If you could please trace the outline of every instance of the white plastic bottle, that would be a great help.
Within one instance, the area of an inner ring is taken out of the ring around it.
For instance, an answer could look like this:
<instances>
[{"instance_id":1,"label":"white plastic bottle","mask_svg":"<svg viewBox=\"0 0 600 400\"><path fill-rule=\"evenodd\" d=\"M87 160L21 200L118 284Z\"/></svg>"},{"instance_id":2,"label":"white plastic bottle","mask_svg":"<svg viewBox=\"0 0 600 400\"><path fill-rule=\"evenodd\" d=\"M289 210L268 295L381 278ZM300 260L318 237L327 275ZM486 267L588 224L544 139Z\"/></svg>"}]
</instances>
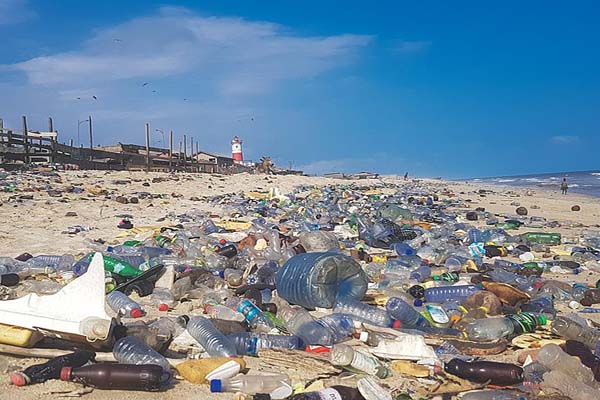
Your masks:
<instances>
[{"instance_id":1,"label":"white plastic bottle","mask_svg":"<svg viewBox=\"0 0 600 400\"><path fill-rule=\"evenodd\" d=\"M210 385L211 392L215 393L226 392L239 392L251 395L259 393L269 393L272 399L284 399L292 394L292 388L290 378L286 375L280 373L275 375L239 375L233 378L218 380L211 380Z\"/></svg>"}]
</instances>

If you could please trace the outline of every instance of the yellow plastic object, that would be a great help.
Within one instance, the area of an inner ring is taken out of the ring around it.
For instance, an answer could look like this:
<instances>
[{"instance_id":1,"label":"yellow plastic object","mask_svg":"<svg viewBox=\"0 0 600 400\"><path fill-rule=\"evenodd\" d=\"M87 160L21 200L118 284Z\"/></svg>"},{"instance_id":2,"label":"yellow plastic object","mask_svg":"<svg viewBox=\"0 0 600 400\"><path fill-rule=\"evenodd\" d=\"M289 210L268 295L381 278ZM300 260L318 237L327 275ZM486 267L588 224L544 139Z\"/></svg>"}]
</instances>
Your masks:
<instances>
[{"instance_id":1,"label":"yellow plastic object","mask_svg":"<svg viewBox=\"0 0 600 400\"><path fill-rule=\"evenodd\" d=\"M246 194L246 197L252 199L268 199L269 197L269 193L264 193L251 191Z\"/></svg>"},{"instance_id":2,"label":"yellow plastic object","mask_svg":"<svg viewBox=\"0 0 600 400\"><path fill-rule=\"evenodd\" d=\"M241 221L228 220L226 221L222 221L214 223L218 226L222 227L227 230L234 231L240 231L248 229L252 226L251 222Z\"/></svg>"},{"instance_id":3,"label":"yellow plastic object","mask_svg":"<svg viewBox=\"0 0 600 400\"><path fill-rule=\"evenodd\" d=\"M44 337L41 333L25 328L15 326L0 324L0 343L5 344L21 347L32 347Z\"/></svg>"},{"instance_id":4,"label":"yellow plastic object","mask_svg":"<svg viewBox=\"0 0 600 400\"><path fill-rule=\"evenodd\" d=\"M207 376L212 372L218 369L228 363L233 362L239 364L239 368L231 369L231 371L224 370L218 375L229 375L234 376L241 370L245 369L246 365L245 361L241 358L230 358L218 357L216 358L209 358L194 360L189 360L177 365L176 368L178 372L183 378L192 383L207 383Z\"/></svg>"}]
</instances>

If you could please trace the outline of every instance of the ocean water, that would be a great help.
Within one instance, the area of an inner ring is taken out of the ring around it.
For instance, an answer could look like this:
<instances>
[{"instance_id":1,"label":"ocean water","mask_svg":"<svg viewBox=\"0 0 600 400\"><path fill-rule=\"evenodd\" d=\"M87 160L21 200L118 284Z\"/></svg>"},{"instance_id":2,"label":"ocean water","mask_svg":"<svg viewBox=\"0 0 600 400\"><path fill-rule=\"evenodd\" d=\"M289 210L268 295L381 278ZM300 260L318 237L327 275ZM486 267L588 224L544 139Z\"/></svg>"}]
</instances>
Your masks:
<instances>
[{"instance_id":1,"label":"ocean water","mask_svg":"<svg viewBox=\"0 0 600 400\"><path fill-rule=\"evenodd\" d=\"M569 172L540 174L513 176L482 178L469 179L468 181L494 185L529 187L533 187L560 192L560 185L563 178L567 178L567 182L569 186L569 192L578 193L600 197L600 171L581 171L577 172Z\"/></svg>"}]
</instances>

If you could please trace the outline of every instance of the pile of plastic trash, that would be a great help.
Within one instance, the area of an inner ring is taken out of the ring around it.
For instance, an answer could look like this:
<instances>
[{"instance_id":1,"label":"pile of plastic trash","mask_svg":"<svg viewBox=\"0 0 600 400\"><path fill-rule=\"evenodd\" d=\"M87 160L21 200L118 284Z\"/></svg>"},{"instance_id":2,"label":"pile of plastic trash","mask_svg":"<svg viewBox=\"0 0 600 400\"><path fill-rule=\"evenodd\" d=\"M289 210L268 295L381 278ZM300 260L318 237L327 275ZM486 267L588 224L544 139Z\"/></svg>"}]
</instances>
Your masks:
<instances>
[{"instance_id":1,"label":"pile of plastic trash","mask_svg":"<svg viewBox=\"0 0 600 400\"><path fill-rule=\"evenodd\" d=\"M212 392L237 392L263 399L417 399L424 398L503 399L570 398L574 400L600 399L600 329L588 317L600 312L600 288L574 282L577 276L600 272L600 234L588 231L573 239L550 231L551 224L542 218L523 215L494 215L482 209L474 210L448 193L432 193L418 183L403 185L395 194L387 187L360 188L352 186L300 187L286 197L276 192L212 197L212 204L225 207L219 216L194 211L167 216L171 224L144 230L129 229L129 237L117 245L89 240L89 254L41 255L0 258L0 353L50 359L10 374L12 384L24 386L59 378L99 389L168 391L177 379L204 386Z\"/></svg>"}]
</instances>

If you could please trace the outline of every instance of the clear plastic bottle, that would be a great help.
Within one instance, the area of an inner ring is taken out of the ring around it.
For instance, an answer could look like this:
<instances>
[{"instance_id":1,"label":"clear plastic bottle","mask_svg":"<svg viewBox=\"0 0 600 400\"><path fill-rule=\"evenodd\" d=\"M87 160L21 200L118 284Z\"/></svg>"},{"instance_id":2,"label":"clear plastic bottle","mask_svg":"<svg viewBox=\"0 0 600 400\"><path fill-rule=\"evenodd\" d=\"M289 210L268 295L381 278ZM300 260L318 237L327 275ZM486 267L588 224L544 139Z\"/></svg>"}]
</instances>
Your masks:
<instances>
[{"instance_id":1,"label":"clear plastic bottle","mask_svg":"<svg viewBox=\"0 0 600 400\"><path fill-rule=\"evenodd\" d=\"M364 322L377 326L390 327L393 321L390 316L386 311L370 305L363 303L360 301L349 299L341 299L336 302L333 311L335 313L351 315L353 320Z\"/></svg>"},{"instance_id":2,"label":"clear plastic bottle","mask_svg":"<svg viewBox=\"0 0 600 400\"><path fill-rule=\"evenodd\" d=\"M165 372L170 371L171 366L165 357L135 337L127 336L116 341L113 350L113 354L116 360L121 363L128 364L142 365L147 364L153 364L161 366Z\"/></svg>"},{"instance_id":3,"label":"clear plastic bottle","mask_svg":"<svg viewBox=\"0 0 600 400\"><path fill-rule=\"evenodd\" d=\"M552 331L558 335L571 340L575 340L584 343L589 348L595 350L597 345L600 341L600 330L593 329L589 327L581 325L571 319L561 316L557 316L552 323Z\"/></svg>"},{"instance_id":4,"label":"clear plastic bottle","mask_svg":"<svg viewBox=\"0 0 600 400\"><path fill-rule=\"evenodd\" d=\"M262 374L260 375L238 375L235 377L227 379L215 380L210 380L210 388L212 393L231 392L239 392L251 395L261 393L266 393L271 394L271 399L283 399L291 395L292 391L291 381L289 377L283 374L269 375Z\"/></svg>"},{"instance_id":5,"label":"clear plastic bottle","mask_svg":"<svg viewBox=\"0 0 600 400\"><path fill-rule=\"evenodd\" d=\"M141 317L144 313L141 307L138 303L131 299L125 294L121 292L117 291L113 291L106 296L106 301L109 306L115 313L119 313L132 318L137 318Z\"/></svg>"},{"instance_id":6,"label":"clear plastic bottle","mask_svg":"<svg viewBox=\"0 0 600 400\"><path fill-rule=\"evenodd\" d=\"M284 349L303 350L306 348L302 339L296 336L276 335L261 333L240 332L238 333L234 333L227 336L234 344L237 350L237 354L241 356L247 355L256 356L260 349L273 348Z\"/></svg>"},{"instance_id":7,"label":"clear plastic bottle","mask_svg":"<svg viewBox=\"0 0 600 400\"><path fill-rule=\"evenodd\" d=\"M444 286L428 288L425 291L425 300L428 302L441 304L450 301L462 301L481 289L477 286L473 285L455 285L451 286Z\"/></svg>"},{"instance_id":8,"label":"clear plastic bottle","mask_svg":"<svg viewBox=\"0 0 600 400\"><path fill-rule=\"evenodd\" d=\"M364 373L376 376L382 379L386 378L391 375L391 371L375 357L353 349L352 347L342 344L332 346L330 357L332 365L343 366Z\"/></svg>"},{"instance_id":9,"label":"clear plastic bottle","mask_svg":"<svg viewBox=\"0 0 600 400\"><path fill-rule=\"evenodd\" d=\"M427 278L431 276L431 268L427 265L422 265L410 272L410 279L418 282L422 282Z\"/></svg>"},{"instance_id":10,"label":"clear plastic bottle","mask_svg":"<svg viewBox=\"0 0 600 400\"><path fill-rule=\"evenodd\" d=\"M41 255L34 257L30 258L26 263L31 266L40 267L48 267L60 272L70 270L75 261L74 256L67 254L65 255Z\"/></svg>"},{"instance_id":11,"label":"clear plastic bottle","mask_svg":"<svg viewBox=\"0 0 600 400\"><path fill-rule=\"evenodd\" d=\"M465 393L459 398L462 400L519 400L526 399L517 392L512 392L504 390L479 390Z\"/></svg>"},{"instance_id":12,"label":"clear plastic bottle","mask_svg":"<svg viewBox=\"0 0 600 400\"><path fill-rule=\"evenodd\" d=\"M541 348L538 354L538 362L553 371L561 371L573 378L587 385L595 385L595 380L593 372L587 367L583 365L578 357L572 356L566 353L556 344L547 344Z\"/></svg>"},{"instance_id":13,"label":"clear plastic bottle","mask_svg":"<svg viewBox=\"0 0 600 400\"><path fill-rule=\"evenodd\" d=\"M414 255L416 254L416 250L406 243L402 242L398 243L394 243L389 247L394 251L400 256Z\"/></svg>"},{"instance_id":14,"label":"clear plastic bottle","mask_svg":"<svg viewBox=\"0 0 600 400\"><path fill-rule=\"evenodd\" d=\"M244 315L230 308L223 305L218 304L212 305L214 304L207 304L204 308L205 313L212 318L234 321L243 322L245 319Z\"/></svg>"},{"instance_id":15,"label":"clear plastic bottle","mask_svg":"<svg viewBox=\"0 0 600 400\"><path fill-rule=\"evenodd\" d=\"M303 324L297 328L294 334L300 337L308 345L322 345L329 346L340 342L348 338L353 332L353 321L349 315L341 314L331 314Z\"/></svg>"},{"instance_id":16,"label":"clear plastic bottle","mask_svg":"<svg viewBox=\"0 0 600 400\"><path fill-rule=\"evenodd\" d=\"M149 297L149 299L152 303L157 304L160 311L167 311L175 306L176 302L174 296L168 288L155 287L152 293Z\"/></svg>"},{"instance_id":17,"label":"clear plastic bottle","mask_svg":"<svg viewBox=\"0 0 600 400\"><path fill-rule=\"evenodd\" d=\"M544 379L540 386L544 391L546 393L555 393L557 392L574 400L598 400L600 392L597 390L575 379L561 371L556 370L548 372L543 375Z\"/></svg>"},{"instance_id":18,"label":"clear plastic bottle","mask_svg":"<svg viewBox=\"0 0 600 400\"><path fill-rule=\"evenodd\" d=\"M518 333L532 332L540 325L545 325L546 319L543 315L537 316L527 313L522 313L501 317L491 317L475 320L469 323L465 327L465 332L470 340L483 342L492 341Z\"/></svg>"},{"instance_id":19,"label":"clear plastic bottle","mask_svg":"<svg viewBox=\"0 0 600 400\"><path fill-rule=\"evenodd\" d=\"M199 342L208 354L212 357L233 357L237 354L236 349L233 343L215 327L209 319L199 316L190 319L187 325L187 329L191 336Z\"/></svg>"},{"instance_id":20,"label":"clear plastic bottle","mask_svg":"<svg viewBox=\"0 0 600 400\"><path fill-rule=\"evenodd\" d=\"M224 270L223 277L227 283L230 287L237 287L243 284L243 273L242 271L230 268L228 268Z\"/></svg>"},{"instance_id":21,"label":"clear plastic bottle","mask_svg":"<svg viewBox=\"0 0 600 400\"><path fill-rule=\"evenodd\" d=\"M402 299L395 297L391 297L386 304L386 309L390 315L401 323L403 328L412 328L429 327L431 326L428 320L418 312L409 304Z\"/></svg>"},{"instance_id":22,"label":"clear plastic bottle","mask_svg":"<svg viewBox=\"0 0 600 400\"><path fill-rule=\"evenodd\" d=\"M292 304L297 304L307 308L313 308L317 307L332 308L337 298L350 298L358 300L362 299L367 289L368 277L359 264L350 257L336 253L304 253L295 256L287 261L277 275L276 285L279 295Z\"/></svg>"},{"instance_id":23,"label":"clear plastic bottle","mask_svg":"<svg viewBox=\"0 0 600 400\"><path fill-rule=\"evenodd\" d=\"M244 315L246 320L252 329L254 329L265 332L269 332L274 326L272 320L261 311L252 301L245 299L234 298L229 299L227 304L234 310Z\"/></svg>"},{"instance_id":24,"label":"clear plastic bottle","mask_svg":"<svg viewBox=\"0 0 600 400\"><path fill-rule=\"evenodd\" d=\"M160 335L167 340L170 338L174 338L180 335L185 331L190 318L186 315L183 315L175 317L162 317L148 325L153 328L157 329L159 337Z\"/></svg>"}]
</instances>

